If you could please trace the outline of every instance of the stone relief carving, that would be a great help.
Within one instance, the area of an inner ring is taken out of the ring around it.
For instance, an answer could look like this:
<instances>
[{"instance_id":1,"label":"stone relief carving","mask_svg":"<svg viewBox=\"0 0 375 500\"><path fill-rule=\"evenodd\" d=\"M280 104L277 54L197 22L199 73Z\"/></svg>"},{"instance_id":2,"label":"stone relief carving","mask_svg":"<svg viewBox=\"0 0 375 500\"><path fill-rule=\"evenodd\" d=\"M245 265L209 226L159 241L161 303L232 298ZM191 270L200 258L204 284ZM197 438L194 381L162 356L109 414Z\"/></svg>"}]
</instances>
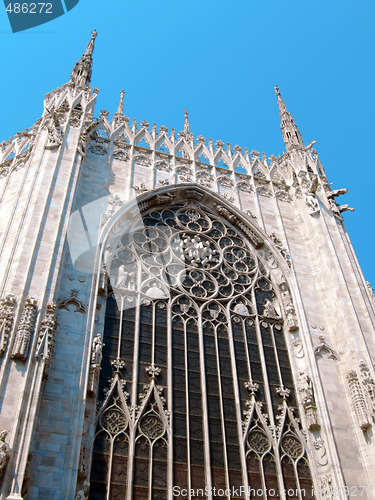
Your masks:
<instances>
[{"instance_id":1,"label":"stone relief carving","mask_svg":"<svg viewBox=\"0 0 375 500\"><path fill-rule=\"evenodd\" d=\"M144 183L141 183L141 184L133 186L134 192L135 190L136 195L138 195L149 190L151 188L147 187Z\"/></svg>"},{"instance_id":2,"label":"stone relief carving","mask_svg":"<svg viewBox=\"0 0 375 500\"><path fill-rule=\"evenodd\" d=\"M151 166L151 162L150 159L143 155L138 155L133 158L133 163L139 165L145 166L147 167Z\"/></svg>"},{"instance_id":3,"label":"stone relief carving","mask_svg":"<svg viewBox=\"0 0 375 500\"><path fill-rule=\"evenodd\" d=\"M328 354L329 359L339 360L339 357L335 351L327 344L324 336L319 336L320 342L314 349L315 356L318 357L323 357L324 354Z\"/></svg>"},{"instance_id":4,"label":"stone relief carving","mask_svg":"<svg viewBox=\"0 0 375 500\"><path fill-rule=\"evenodd\" d=\"M267 188L263 186L262 187L258 187L256 190L259 195L265 197L269 197L267 198L273 197L273 195L271 191Z\"/></svg>"},{"instance_id":5,"label":"stone relief carving","mask_svg":"<svg viewBox=\"0 0 375 500\"><path fill-rule=\"evenodd\" d=\"M291 259L290 254L288 250L282 243L280 239L273 233L269 235L272 240L275 244L286 261L289 267L291 267Z\"/></svg>"},{"instance_id":6,"label":"stone relief carving","mask_svg":"<svg viewBox=\"0 0 375 500\"><path fill-rule=\"evenodd\" d=\"M128 161L129 159L129 154L125 151L117 150L112 154L112 158L115 160L124 161Z\"/></svg>"},{"instance_id":7,"label":"stone relief carving","mask_svg":"<svg viewBox=\"0 0 375 500\"><path fill-rule=\"evenodd\" d=\"M10 457L10 450L8 445L5 441L8 431L4 430L1 430L0 433L0 477L1 477L5 468Z\"/></svg>"},{"instance_id":8,"label":"stone relief carving","mask_svg":"<svg viewBox=\"0 0 375 500\"><path fill-rule=\"evenodd\" d=\"M110 195L107 202L108 203L108 207L104 215L101 220L101 227L111 218L124 203L118 195Z\"/></svg>"},{"instance_id":9,"label":"stone relief carving","mask_svg":"<svg viewBox=\"0 0 375 500\"><path fill-rule=\"evenodd\" d=\"M359 425L362 431L366 432L371 426L370 419L368 413L368 408L357 373L355 370L350 370L346 377L349 384L349 388L351 396L355 414Z\"/></svg>"},{"instance_id":10,"label":"stone relief carving","mask_svg":"<svg viewBox=\"0 0 375 500\"><path fill-rule=\"evenodd\" d=\"M196 178L198 183L202 185L202 186L211 187L213 180L214 180L212 175L208 172L210 171L203 170L196 172Z\"/></svg>"},{"instance_id":11,"label":"stone relief carving","mask_svg":"<svg viewBox=\"0 0 375 500\"><path fill-rule=\"evenodd\" d=\"M315 401L313 387L311 379L308 374L304 372L300 372L299 376L298 385L298 390L301 398L305 413L307 424L310 431L315 431L321 428L318 419L318 413Z\"/></svg>"},{"instance_id":12,"label":"stone relief carving","mask_svg":"<svg viewBox=\"0 0 375 500\"><path fill-rule=\"evenodd\" d=\"M325 475L320 479L319 491L322 500L334 500L333 490L332 477L329 475Z\"/></svg>"},{"instance_id":13,"label":"stone relief carving","mask_svg":"<svg viewBox=\"0 0 375 500\"><path fill-rule=\"evenodd\" d=\"M315 450L315 454L317 458L317 463L322 467L327 465L328 463L328 459L325 445L324 440L319 437L315 441L314 439L313 445Z\"/></svg>"},{"instance_id":14,"label":"stone relief carving","mask_svg":"<svg viewBox=\"0 0 375 500\"><path fill-rule=\"evenodd\" d=\"M52 303L48 303L46 308L46 312L40 329L35 353L35 357L38 359L42 358L49 364L52 358L54 350L55 332L57 325L55 318L56 305Z\"/></svg>"},{"instance_id":15,"label":"stone relief carving","mask_svg":"<svg viewBox=\"0 0 375 500\"><path fill-rule=\"evenodd\" d=\"M310 215L312 215L316 214L320 211L318 202L315 195L318 185L318 179L317 177L312 181L311 181L307 190L305 194L305 202L309 210Z\"/></svg>"},{"instance_id":16,"label":"stone relief carving","mask_svg":"<svg viewBox=\"0 0 375 500\"><path fill-rule=\"evenodd\" d=\"M191 182L193 179L193 175L191 169L183 165L180 165L176 167L176 173L178 174L180 182Z\"/></svg>"},{"instance_id":17,"label":"stone relief carving","mask_svg":"<svg viewBox=\"0 0 375 500\"><path fill-rule=\"evenodd\" d=\"M361 376L361 381L364 388L371 417L375 420L375 379L371 376L369 368L367 364L362 360L361 360L359 364Z\"/></svg>"},{"instance_id":18,"label":"stone relief carving","mask_svg":"<svg viewBox=\"0 0 375 500\"><path fill-rule=\"evenodd\" d=\"M167 172L171 172L172 170L172 166L167 161L163 160L155 162L155 166L158 170Z\"/></svg>"},{"instance_id":19,"label":"stone relief carving","mask_svg":"<svg viewBox=\"0 0 375 500\"><path fill-rule=\"evenodd\" d=\"M19 323L18 328L16 333L12 351L12 359L18 359L25 361L27 358L32 337L34 332L36 312L37 312L37 300L34 298L28 298L26 300L22 315Z\"/></svg>"},{"instance_id":20,"label":"stone relief carving","mask_svg":"<svg viewBox=\"0 0 375 500\"><path fill-rule=\"evenodd\" d=\"M157 185L160 186L165 186L170 185L170 183L169 179L159 179Z\"/></svg>"},{"instance_id":21,"label":"stone relief carving","mask_svg":"<svg viewBox=\"0 0 375 500\"><path fill-rule=\"evenodd\" d=\"M234 184L233 185L233 180L228 177L228 176L224 174L225 175L220 175L217 177L217 181L219 185L226 187L232 188Z\"/></svg>"},{"instance_id":22,"label":"stone relief carving","mask_svg":"<svg viewBox=\"0 0 375 500\"><path fill-rule=\"evenodd\" d=\"M104 156L107 155L107 151L100 145L98 144L97 144L90 146L89 149L90 152L96 155Z\"/></svg>"},{"instance_id":23,"label":"stone relief carving","mask_svg":"<svg viewBox=\"0 0 375 500\"><path fill-rule=\"evenodd\" d=\"M8 340L12 329L14 316L14 312L16 301L16 297L12 294L8 294L5 298L1 299L0 304L0 355L4 354L6 350L8 344Z\"/></svg>"},{"instance_id":24,"label":"stone relief carving","mask_svg":"<svg viewBox=\"0 0 375 500\"><path fill-rule=\"evenodd\" d=\"M226 193L225 193L221 196L223 196L223 198L233 204L234 204L235 200L233 196L231 196Z\"/></svg>"},{"instance_id":25,"label":"stone relief carving","mask_svg":"<svg viewBox=\"0 0 375 500\"><path fill-rule=\"evenodd\" d=\"M275 194L276 198L281 201L283 202L290 203L293 201L292 197L286 191L278 190Z\"/></svg>"},{"instance_id":26,"label":"stone relief carving","mask_svg":"<svg viewBox=\"0 0 375 500\"><path fill-rule=\"evenodd\" d=\"M249 193L253 193L254 191L253 187L251 185L248 181L244 180L237 182L237 188L241 191Z\"/></svg>"},{"instance_id":27,"label":"stone relief carving","mask_svg":"<svg viewBox=\"0 0 375 500\"><path fill-rule=\"evenodd\" d=\"M66 299L62 299L57 302L57 308L60 309L64 309L69 310L69 305L74 305L77 309L73 312L79 312L83 314L87 313L86 312L86 307L82 302L77 299L78 294L78 290L77 289L73 289L72 288L70 297Z\"/></svg>"},{"instance_id":28,"label":"stone relief carving","mask_svg":"<svg viewBox=\"0 0 375 500\"><path fill-rule=\"evenodd\" d=\"M292 344L294 348L295 354L296 357L300 359L304 357L304 351L302 342L300 337L297 337L293 339Z\"/></svg>"},{"instance_id":29,"label":"stone relief carving","mask_svg":"<svg viewBox=\"0 0 375 500\"><path fill-rule=\"evenodd\" d=\"M63 136L60 125L59 119L57 113L53 110L49 111L46 107L49 116L46 121L46 127L48 131L48 134L46 148L51 149L57 148L61 145L63 140Z\"/></svg>"}]
</instances>

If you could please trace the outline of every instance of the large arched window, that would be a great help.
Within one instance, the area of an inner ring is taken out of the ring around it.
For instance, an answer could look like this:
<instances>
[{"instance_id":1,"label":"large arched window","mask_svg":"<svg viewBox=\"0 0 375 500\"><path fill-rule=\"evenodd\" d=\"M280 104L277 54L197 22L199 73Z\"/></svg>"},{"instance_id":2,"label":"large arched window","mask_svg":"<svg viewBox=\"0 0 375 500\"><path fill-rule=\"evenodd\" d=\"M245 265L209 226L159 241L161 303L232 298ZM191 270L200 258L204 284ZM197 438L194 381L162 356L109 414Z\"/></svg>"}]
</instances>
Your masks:
<instances>
[{"instance_id":1,"label":"large arched window","mask_svg":"<svg viewBox=\"0 0 375 500\"><path fill-rule=\"evenodd\" d=\"M97 419L91 473L90 499L164 500L173 498L172 487L177 498L192 498L189 489L207 488L205 498L255 498L264 500L274 497L305 500L313 498L311 479L303 436L299 429L295 392L284 335L283 312L266 262L241 231L216 212L193 201L164 208L153 208L109 244L105 252L106 268L112 278L107 303L102 367L99 388L100 407Z\"/></svg>"}]
</instances>

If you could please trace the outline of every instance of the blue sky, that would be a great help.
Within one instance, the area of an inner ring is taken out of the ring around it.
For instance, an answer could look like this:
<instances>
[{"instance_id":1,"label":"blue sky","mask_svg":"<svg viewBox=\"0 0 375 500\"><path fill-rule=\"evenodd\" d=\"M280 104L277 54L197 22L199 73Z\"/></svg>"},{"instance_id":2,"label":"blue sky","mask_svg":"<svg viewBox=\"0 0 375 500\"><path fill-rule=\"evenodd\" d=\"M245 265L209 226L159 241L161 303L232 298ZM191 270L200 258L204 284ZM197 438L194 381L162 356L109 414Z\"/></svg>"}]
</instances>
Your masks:
<instances>
[{"instance_id":1,"label":"blue sky","mask_svg":"<svg viewBox=\"0 0 375 500\"><path fill-rule=\"evenodd\" d=\"M274 85L278 84L288 107L300 129L305 143L316 139L316 148L334 189L346 187L350 190L340 201L354 207L357 211L345 214L345 223L366 278L375 286L375 265L373 257L375 243L374 206L375 178L373 157L375 122L375 102L373 97L375 30L375 1L367 0L357 3L345 0L307 1L200 0L169 1L80 0L78 5L65 15L45 25L15 34L11 32L5 9L0 9L0 33L2 76L0 82L2 119L0 125L0 141L32 125L41 114L44 94L68 81L72 67L86 47L92 29L97 28L92 85L100 89L96 114L103 108L112 113L116 110L121 88L125 90L125 112L128 116L181 130L183 126L183 108L188 107L192 132L217 139L278 156L283 150Z\"/></svg>"}]
</instances>

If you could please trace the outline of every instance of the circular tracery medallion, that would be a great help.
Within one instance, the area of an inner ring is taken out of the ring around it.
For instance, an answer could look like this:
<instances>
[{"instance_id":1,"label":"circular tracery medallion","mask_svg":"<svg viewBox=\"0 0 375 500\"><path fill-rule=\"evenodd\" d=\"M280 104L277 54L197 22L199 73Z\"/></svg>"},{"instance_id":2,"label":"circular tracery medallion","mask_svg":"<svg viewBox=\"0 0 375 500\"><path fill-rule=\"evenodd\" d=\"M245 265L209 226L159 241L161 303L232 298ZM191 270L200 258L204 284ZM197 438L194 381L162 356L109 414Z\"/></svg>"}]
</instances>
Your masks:
<instances>
[{"instance_id":1,"label":"circular tracery medallion","mask_svg":"<svg viewBox=\"0 0 375 500\"><path fill-rule=\"evenodd\" d=\"M250 433L250 434L247 441L250 448L252 450L260 454L262 454L269 450L270 446L269 440L267 438L262 432L258 431L254 431Z\"/></svg>"},{"instance_id":2,"label":"circular tracery medallion","mask_svg":"<svg viewBox=\"0 0 375 500\"><path fill-rule=\"evenodd\" d=\"M302 444L293 436L291 435L287 435L283 437L282 441L281 446L284 452L290 456L291 458L296 459L302 455L303 453L303 448Z\"/></svg>"},{"instance_id":3,"label":"circular tracery medallion","mask_svg":"<svg viewBox=\"0 0 375 500\"><path fill-rule=\"evenodd\" d=\"M145 436L151 439L155 439L162 436L164 433L164 425L160 418L153 414L149 414L142 418L140 425L140 429Z\"/></svg>"},{"instance_id":4,"label":"circular tracery medallion","mask_svg":"<svg viewBox=\"0 0 375 500\"><path fill-rule=\"evenodd\" d=\"M125 430L127 426L127 420L125 415L118 409L111 408L102 415L101 420L102 426L107 430L113 435L115 435Z\"/></svg>"}]
</instances>

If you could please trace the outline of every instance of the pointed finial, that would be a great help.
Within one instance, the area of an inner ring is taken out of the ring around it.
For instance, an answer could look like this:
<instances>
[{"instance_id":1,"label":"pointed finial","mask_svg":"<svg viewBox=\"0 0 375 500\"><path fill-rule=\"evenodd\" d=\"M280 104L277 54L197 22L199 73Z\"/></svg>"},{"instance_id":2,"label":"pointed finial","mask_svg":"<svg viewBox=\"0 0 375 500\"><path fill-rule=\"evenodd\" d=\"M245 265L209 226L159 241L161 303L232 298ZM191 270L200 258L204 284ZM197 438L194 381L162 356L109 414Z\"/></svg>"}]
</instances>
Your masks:
<instances>
[{"instance_id":1,"label":"pointed finial","mask_svg":"<svg viewBox=\"0 0 375 500\"><path fill-rule=\"evenodd\" d=\"M124 107L124 99L125 91L123 90L121 90L120 95L120 100L117 111L117 114L122 115L123 115Z\"/></svg>"},{"instance_id":2,"label":"pointed finial","mask_svg":"<svg viewBox=\"0 0 375 500\"><path fill-rule=\"evenodd\" d=\"M185 119L184 127L184 131L188 133L190 132L190 128L188 116L188 112L186 108L184 111Z\"/></svg>"},{"instance_id":3,"label":"pointed finial","mask_svg":"<svg viewBox=\"0 0 375 500\"><path fill-rule=\"evenodd\" d=\"M94 44L97 34L95 29L92 33L91 38L84 53L81 58L76 64L71 74L70 82L77 87L84 87L90 84L92 71L92 57L94 49Z\"/></svg>"},{"instance_id":4,"label":"pointed finial","mask_svg":"<svg viewBox=\"0 0 375 500\"><path fill-rule=\"evenodd\" d=\"M297 126L294 121L292 115L288 112L284 101L281 96L279 89L277 85L275 85L275 90L277 97L281 121L281 128L283 140L287 151L291 150L294 147L300 147L305 148L302 138Z\"/></svg>"}]
</instances>

